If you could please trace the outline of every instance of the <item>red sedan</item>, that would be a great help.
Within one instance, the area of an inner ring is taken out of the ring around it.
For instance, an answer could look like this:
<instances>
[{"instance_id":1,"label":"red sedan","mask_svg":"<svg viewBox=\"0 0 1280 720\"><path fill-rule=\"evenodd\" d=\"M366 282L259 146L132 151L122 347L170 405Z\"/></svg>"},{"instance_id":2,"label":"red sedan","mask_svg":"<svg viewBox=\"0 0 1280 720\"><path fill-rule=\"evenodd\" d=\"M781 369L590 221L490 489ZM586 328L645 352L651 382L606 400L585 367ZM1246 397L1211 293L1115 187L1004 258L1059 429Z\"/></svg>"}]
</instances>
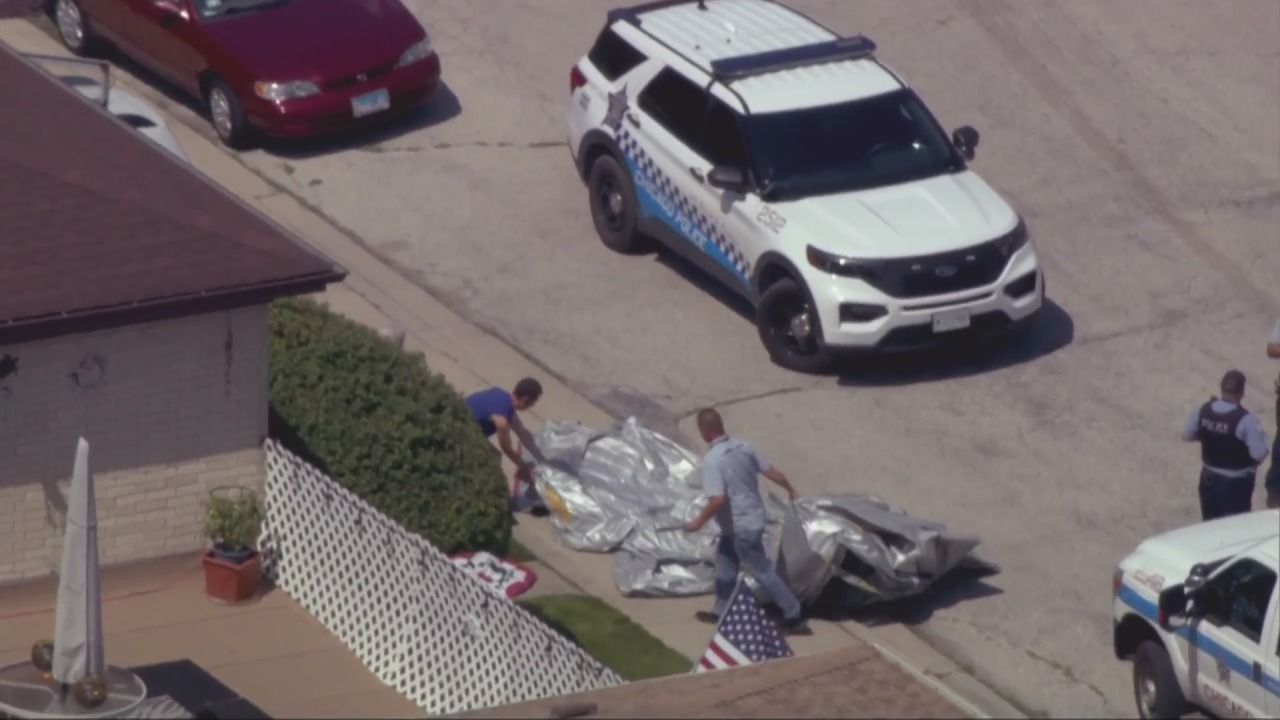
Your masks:
<instances>
[{"instance_id":1,"label":"red sedan","mask_svg":"<svg viewBox=\"0 0 1280 720\"><path fill-rule=\"evenodd\" d=\"M433 96L440 83L441 65L424 28L398 0L55 0L55 18L62 40L73 53L85 55L100 38L206 104L214 130L227 146L242 147L252 131L281 139L332 134L411 108Z\"/></svg>"}]
</instances>

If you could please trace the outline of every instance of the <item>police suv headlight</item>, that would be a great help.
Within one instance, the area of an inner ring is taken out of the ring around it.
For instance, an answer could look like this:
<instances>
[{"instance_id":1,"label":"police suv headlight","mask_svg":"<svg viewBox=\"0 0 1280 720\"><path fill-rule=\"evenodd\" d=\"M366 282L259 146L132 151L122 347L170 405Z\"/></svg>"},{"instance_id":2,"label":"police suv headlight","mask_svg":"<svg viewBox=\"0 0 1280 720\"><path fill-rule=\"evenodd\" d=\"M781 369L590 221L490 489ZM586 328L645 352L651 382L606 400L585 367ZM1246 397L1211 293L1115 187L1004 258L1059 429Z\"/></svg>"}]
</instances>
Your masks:
<instances>
[{"instance_id":1,"label":"police suv headlight","mask_svg":"<svg viewBox=\"0 0 1280 720\"><path fill-rule=\"evenodd\" d=\"M1006 259L1010 258L1021 249L1026 246L1028 239L1028 234L1024 220L1020 217L1016 226L1013 230L996 240L996 244L1000 251L1002 256Z\"/></svg>"},{"instance_id":2,"label":"police suv headlight","mask_svg":"<svg viewBox=\"0 0 1280 720\"><path fill-rule=\"evenodd\" d=\"M433 50L429 36L427 36L412 45L403 52L397 63L397 67L404 67L415 63L425 59L431 55Z\"/></svg>"},{"instance_id":3,"label":"police suv headlight","mask_svg":"<svg viewBox=\"0 0 1280 720\"><path fill-rule=\"evenodd\" d=\"M874 276L879 270L882 265L881 261L864 260L846 257L826 252L810 245L806 247L806 258L812 267L827 273L846 277L863 278L869 278Z\"/></svg>"},{"instance_id":4,"label":"police suv headlight","mask_svg":"<svg viewBox=\"0 0 1280 720\"><path fill-rule=\"evenodd\" d=\"M280 82L263 82L254 83L254 92L261 98L274 102L279 102L311 96L319 93L320 89L315 83L308 81Z\"/></svg>"}]
</instances>

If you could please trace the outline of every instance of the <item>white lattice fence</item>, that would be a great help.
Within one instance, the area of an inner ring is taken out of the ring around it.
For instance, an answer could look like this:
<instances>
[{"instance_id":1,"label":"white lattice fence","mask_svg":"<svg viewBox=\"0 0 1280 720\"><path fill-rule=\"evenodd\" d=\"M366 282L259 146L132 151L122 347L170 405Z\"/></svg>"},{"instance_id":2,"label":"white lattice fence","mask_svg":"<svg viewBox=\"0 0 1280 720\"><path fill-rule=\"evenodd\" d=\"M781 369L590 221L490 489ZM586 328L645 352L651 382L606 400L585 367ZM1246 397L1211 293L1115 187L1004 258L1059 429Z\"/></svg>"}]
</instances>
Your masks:
<instances>
[{"instance_id":1,"label":"white lattice fence","mask_svg":"<svg viewBox=\"0 0 1280 720\"><path fill-rule=\"evenodd\" d=\"M375 675L410 698L429 714L446 714L595 689L621 683L620 677L507 598L493 593L418 535L409 532L274 441L267 440L266 519L261 545L268 575L354 651Z\"/></svg>"}]
</instances>

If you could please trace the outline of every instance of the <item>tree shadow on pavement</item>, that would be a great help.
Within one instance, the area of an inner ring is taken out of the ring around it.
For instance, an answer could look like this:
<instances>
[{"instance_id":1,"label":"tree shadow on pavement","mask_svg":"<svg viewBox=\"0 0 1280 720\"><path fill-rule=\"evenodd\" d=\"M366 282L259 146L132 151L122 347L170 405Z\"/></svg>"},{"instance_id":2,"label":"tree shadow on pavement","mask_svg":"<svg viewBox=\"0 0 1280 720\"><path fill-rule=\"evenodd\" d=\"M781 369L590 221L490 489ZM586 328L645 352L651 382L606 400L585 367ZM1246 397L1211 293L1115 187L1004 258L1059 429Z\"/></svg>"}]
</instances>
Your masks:
<instances>
[{"instance_id":1,"label":"tree shadow on pavement","mask_svg":"<svg viewBox=\"0 0 1280 720\"><path fill-rule=\"evenodd\" d=\"M860 604L857 590L837 579L832 581L814 604L810 612L811 617L837 622L852 621L869 626L892 624L919 625L929 620L936 611L950 608L964 602L1002 594L1002 590L985 582L985 578L998 574L999 570L995 567L974 565L955 568L934 582L921 594L895 600L870 604Z\"/></svg>"}]
</instances>

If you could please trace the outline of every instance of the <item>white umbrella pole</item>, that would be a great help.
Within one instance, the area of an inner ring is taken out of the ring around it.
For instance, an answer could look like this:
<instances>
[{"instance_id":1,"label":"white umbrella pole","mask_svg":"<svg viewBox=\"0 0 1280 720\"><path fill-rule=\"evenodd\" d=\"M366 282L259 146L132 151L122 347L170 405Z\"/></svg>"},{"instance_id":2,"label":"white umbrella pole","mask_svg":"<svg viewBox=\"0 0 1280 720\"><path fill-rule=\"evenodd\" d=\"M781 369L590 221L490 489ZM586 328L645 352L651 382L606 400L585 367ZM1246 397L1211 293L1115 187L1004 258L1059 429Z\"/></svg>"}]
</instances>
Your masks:
<instances>
[{"instance_id":1,"label":"white umbrella pole","mask_svg":"<svg viewBox=\"0 0 1280 720\"><path fill-rule=\"evenodd\" d=\"M85 439L79 438L69 498L57 604L52 673L55 680L61 684L64 696L68 688L89 675L103 677L105 669L101 611L101 589L97 535L96 503L92 477L89 467L89 445Z\"/></svg>"}]
</instances>

